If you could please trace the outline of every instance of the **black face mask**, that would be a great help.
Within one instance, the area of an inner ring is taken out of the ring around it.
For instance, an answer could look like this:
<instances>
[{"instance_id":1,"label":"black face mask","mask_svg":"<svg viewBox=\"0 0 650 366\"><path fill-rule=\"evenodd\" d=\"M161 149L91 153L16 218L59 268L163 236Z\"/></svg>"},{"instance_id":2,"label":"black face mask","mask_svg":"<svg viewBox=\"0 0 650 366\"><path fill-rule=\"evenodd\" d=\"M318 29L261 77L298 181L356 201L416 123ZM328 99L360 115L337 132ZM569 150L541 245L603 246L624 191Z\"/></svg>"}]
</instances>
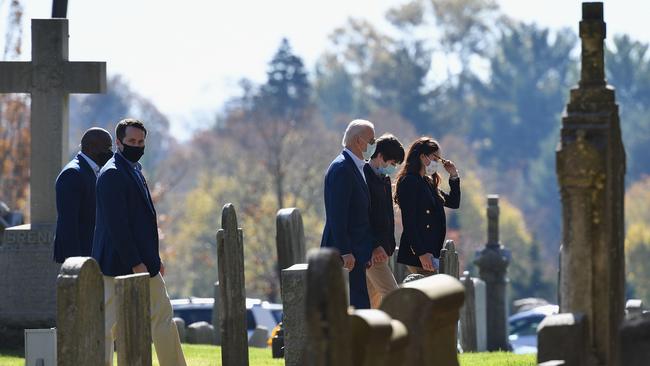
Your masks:
<instances>
[{"instance_id":1,"label":"black face mask","mask_svg":"<svg viewBox=\"0 0 650 366\"><path fill-rule=\"evenodd\" d=\"M114 152L110 151L104 151L106 152L101 152L97 154L94 160L100 167L104 166L112 157Z\"/></svg>"},{"instance_id":2,"label":"black face mask","mask_svg":"<svg viewBox=\"0 0 650 366\"><path fill-rule=\"evenodd\" d=\"M132 146L122 143L123 147L122 154L126 159L134 163L138 162L143 155L144 154L145 146L139 147Z\"/></svg>"}]
</instances>

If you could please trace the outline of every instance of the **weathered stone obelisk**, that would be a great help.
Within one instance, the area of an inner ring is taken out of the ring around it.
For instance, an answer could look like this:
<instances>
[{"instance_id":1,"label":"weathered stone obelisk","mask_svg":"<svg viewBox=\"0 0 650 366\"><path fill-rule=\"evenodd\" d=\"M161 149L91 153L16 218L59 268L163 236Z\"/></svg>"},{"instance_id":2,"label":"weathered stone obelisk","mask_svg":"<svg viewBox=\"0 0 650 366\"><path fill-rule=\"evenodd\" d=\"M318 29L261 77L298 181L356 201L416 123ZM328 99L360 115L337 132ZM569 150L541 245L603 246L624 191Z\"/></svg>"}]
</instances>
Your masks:
<instances>
[{"instance_id":1,"label":"weathered stone obelisk","mask_svg":"<svg viewBox=\"0 0 650 366\"><path fill-rule=\"evenodd\" d=\"M507 296L507 268L510 262L511 254L499 241L499 216L498 195L488 195L487 201L488 205L486 210L488 219L487 228L488 239L484 249L477 253L477 257L474 262L479 268L479 275L486 285L487 344L488 351L508 350L508 326L507 319L508 315Z\"/></svg>"},{"instance_id":2,"label":"weathered stone obelisk","mask_svg":"<svg viewBox=\"0 0 650 366\"><path fill-rule=\"evenodd\" d=\"M560 312L565 313L581 313L585 316L587 332L587 360L596 365L617 365L619 344L617 331L624 315L624 180L626 160L621 134L614 89L606 84L604 64L604 40L606 36L606 26L603 20L603 3L582 3L583 18L580 24L580 37L582 41L581 79L578 86L570 91L570 99L562 119L561 139L557 153L557 170L563 209L563 239L561 251L560 300Z\"/></svg>"}]
</instances>

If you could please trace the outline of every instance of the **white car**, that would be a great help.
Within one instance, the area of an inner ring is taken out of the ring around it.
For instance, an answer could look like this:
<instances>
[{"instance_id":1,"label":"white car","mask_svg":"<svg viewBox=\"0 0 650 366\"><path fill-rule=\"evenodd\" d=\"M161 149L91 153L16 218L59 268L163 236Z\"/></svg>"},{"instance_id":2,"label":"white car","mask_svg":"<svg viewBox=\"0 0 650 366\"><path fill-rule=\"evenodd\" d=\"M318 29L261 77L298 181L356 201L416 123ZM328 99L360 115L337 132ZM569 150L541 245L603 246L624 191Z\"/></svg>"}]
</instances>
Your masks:
<instances>
[{"instance_id":1,"label":"white car","mask_svg":"<svg viewBox=\"0 0 650 366\"><path fill-rule=\"evenodd\" d=\"M508 320L509 324L509 339L514 353L518 354L537 353L537 327L546 316L558 313L559 309L558 305L544 305L525 311L510 316Z\"/></svg>"},{"instance_id":2,"label":"white car","mask_svg":"<svg viewBox=\"0 0 650 366\"><path fill-rule=\"evenodd\" d=\"M267 328L270 333L273 329L282 319L282 305L268 302L258 299L246 298L247 320L247 330L249 339L257 326L263 326ZM196 322L203 321L212 324L212 314L214 302L214 298L207 298L189 297L191 298L174 299L170 300L173 308L174 317L182 318L185 322L186 326Z\"/></svg>"}]
</instances>

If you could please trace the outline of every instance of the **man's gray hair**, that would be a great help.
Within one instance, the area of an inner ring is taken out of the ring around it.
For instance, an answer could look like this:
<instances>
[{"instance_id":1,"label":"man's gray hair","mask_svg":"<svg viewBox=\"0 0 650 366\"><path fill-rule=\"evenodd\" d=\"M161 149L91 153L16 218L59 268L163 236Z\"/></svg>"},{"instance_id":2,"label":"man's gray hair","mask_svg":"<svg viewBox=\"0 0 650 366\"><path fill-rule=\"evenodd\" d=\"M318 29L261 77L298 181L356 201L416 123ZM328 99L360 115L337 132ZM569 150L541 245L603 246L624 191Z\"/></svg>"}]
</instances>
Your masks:
<instances>
[{"instance_id":1,"label":"man's gray hair","mask_svg":"<svg viewBox=\"0 0 650 366\"><path fill-rule=\"evenodd\" d=\"M374 132L374 125L370 121L359 119L357 119L350 122L347 127L343 136L342 143L342 147L347 147L350 142L351 144L352 139L360 135L366 128L371 128Z\"/></svg>"}]
</instances>

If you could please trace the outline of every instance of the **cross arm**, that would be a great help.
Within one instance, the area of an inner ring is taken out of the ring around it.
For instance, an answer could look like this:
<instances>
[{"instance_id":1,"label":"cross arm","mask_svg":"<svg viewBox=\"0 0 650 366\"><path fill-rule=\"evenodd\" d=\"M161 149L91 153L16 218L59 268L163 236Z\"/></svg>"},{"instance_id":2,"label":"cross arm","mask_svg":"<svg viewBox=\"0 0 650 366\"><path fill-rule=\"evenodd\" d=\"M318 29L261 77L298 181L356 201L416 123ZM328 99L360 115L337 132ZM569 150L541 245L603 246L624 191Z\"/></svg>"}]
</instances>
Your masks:
<instances>
[{"instance_id":1,"label":"cross arm","mask_svg":"<svg viewBox=\"0 0 650 366\"><path fill-rule=\"evenodd\" d=\"M106 93L106 62L69 62L65 64L65 90L69 93Z\"/></svg>"},{"instance_id":2,"label":"cross arm","mask_svg":"<svg viewBox=\"0 0 650 366\"><path fill-rule=\"evenodd\" d=\"M29 93L31 90L32 68L31 62L0 62L0 93Z\"/></svg>"}]
</instances>

